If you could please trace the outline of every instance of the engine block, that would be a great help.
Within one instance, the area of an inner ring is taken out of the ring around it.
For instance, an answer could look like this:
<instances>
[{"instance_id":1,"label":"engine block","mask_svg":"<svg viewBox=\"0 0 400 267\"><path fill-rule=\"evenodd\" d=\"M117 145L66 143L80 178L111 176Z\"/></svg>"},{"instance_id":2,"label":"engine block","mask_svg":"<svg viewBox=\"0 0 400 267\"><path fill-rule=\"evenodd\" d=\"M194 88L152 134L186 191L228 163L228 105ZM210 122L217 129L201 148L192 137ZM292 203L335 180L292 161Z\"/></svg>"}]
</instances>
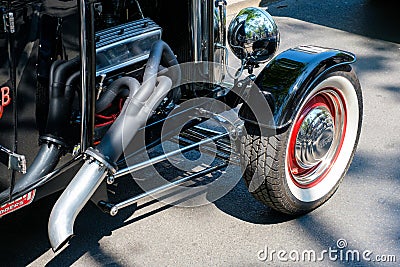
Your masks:
<instances>
[{"instance_id":1,"label":"engine block","mask_svg":"<svg viewBox=\"0 0 400 267\"><path fill-rule=\"evenodd\" d=\"M161 38L162 30L155 22L147 18L138 20L123 24L103 30L96 33L96 76L109 73L110 72L139 62L148 59L152 44Z\"/></svg>"}]
</instances>

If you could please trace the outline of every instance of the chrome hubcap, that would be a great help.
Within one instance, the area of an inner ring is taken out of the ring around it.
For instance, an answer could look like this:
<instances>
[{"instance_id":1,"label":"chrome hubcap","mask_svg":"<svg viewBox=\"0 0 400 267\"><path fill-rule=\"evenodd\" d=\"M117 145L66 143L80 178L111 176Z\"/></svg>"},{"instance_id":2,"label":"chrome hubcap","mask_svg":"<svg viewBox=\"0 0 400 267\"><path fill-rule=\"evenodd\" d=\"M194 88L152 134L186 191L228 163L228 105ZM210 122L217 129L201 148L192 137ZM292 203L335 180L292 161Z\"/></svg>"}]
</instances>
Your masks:
<instances>
[{"instance_id":1,"label":"chrome hubcap","mask_svg":"<svg viewBox=\"0 0 400 267\"><path fill-rule=\"evenodd\" d=\"M309 112L304 119L301 125L296 139L295 154L295 158L299 166L305 169L312 168L322 161L326 156L333 142L335 132L334 127L334 120L327 106L318 106Z\"/></svg>"},{"instance_id":2,"label":"chrome hubcap","mask_svg":"<svg viewBox=\"0 0 400 267\"><path fill-rule=\"evenodd\" d=\"M322 180L329 171L336 158L339 153L344 136L347 122L346 115L346 107L342 97L338 91L334 88L325 88L313 96L309 100L300 112L294 124L289 143L287 163L292 179L298 187L304 188L308 188L312 187Z\"/></svg>"}]
</instances>

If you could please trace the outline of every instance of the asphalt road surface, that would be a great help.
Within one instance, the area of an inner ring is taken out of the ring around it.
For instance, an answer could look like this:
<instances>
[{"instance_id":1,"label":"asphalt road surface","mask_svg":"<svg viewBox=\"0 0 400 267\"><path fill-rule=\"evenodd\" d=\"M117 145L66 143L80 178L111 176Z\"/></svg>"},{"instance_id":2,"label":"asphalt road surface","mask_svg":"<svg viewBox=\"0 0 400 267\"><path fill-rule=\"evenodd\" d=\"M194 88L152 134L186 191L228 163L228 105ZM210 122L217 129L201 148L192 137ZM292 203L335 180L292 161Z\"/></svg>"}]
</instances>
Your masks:
<instances>
[{"instance_id":1,"label":"asphalt road surface","mask_svg":"<svg viewBox=\"0 0 400 267\"><path fill-rule=\"evenodd\" d=\"M254 200L241 181L226 195L210 204L192 208L175 207L150 199L139 202L137 208L128 208L113 218L101 213L90 202L78 217L75 227L76 236L63 251L55 253L51 250L47 235L47 221L51 206L44 203L33 204L30 209L5 218L0 223L0 265L21 266L194 266L263 266L267 265L284 266L398 266L400 259L400 148L400 47L399 16L393 12L395 6L388 2L355 0L341 1L328 0L322 1L288 0L284 1L263 1L261 5L267 4L281 31L281 51L294 46L311 44L338 48L354 52L358 59L354 66L362 85L364 101L364 114L361 138L354 160L345 179L336 194L324 205L311 213L299 218L292 218L278 214ZM315 262L304 260L284 262L284 258L310 253L314 251L318 257ZM228 173L232 179L237 178L238 172ZM231 13L244 3L235 3L235 9L230 9ZM393 261L395 256L398 263L382 262ZM353 257L360 254L360 261ZM285 253L278 257L280 249ZM340 248L343 254L335 253ZM363 255L372 261L363 260Z\"/></svg>"}]
</instances>

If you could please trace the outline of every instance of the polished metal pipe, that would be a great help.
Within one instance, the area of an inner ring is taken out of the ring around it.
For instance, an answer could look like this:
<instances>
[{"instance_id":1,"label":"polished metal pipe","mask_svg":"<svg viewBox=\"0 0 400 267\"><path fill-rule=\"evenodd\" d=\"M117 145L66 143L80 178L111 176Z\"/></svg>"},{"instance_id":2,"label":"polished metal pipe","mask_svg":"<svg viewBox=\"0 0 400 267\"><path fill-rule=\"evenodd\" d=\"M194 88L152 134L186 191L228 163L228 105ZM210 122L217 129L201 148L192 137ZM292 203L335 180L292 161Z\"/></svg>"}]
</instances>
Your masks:
<instances>
[{"instance_id":1,"label":"polished metal pipe","mask_svg":"<svg viewBox=\"0 0 400 267\"><path fill-rule=\"evenodd\" d=\"M94 35L95 35L94 22L94 1L87 4L85 0L80 0L78 1L80 20L80 40L81 74L81 129L81 136L80 145L81 151L85 151L93 142L94 121L95 91L95 79L96 75L95 57L96 53Z\"/></svg>"},{"instance_id":2,"label":"polished metal pipe","mask_svg":"<svg viewBox=\"0 0 400 267\"><path fill-rule=\"evenodd\" d=\"M121 177L139 170L155 164L163 161L170 157L186 152L193 149L197 147L229 136L229 133L224 133L224 134L200 141L200 142L192 144L188 146L170 152L153 158L151 159L123 169L117 172L114 176L114 178L116 178Z\"/></svg>"},{"instance_id":3,"label":"polished metal pipe","mask_svg":"<svg viewBox=\"0 0 400 267\"><path fill-rule=\"evenodd\" d=\"M208 174L219 170L228 166L227 162L222 163L222 164L211 167L185 177L183 177L175 181L171 182L169 182L161 186L145 192L141 194L116 204L112 207L110 211L110 215L115 216L120 209L127 207L135 203L139 200L152 195L156 193L160 193L167 190L178 186L188 181L198 177L204 176Z\"/></svg>"},{"instance_id":4,"label":"polished metal pipe","mask_svg":"<svg viewBox=\"0 0 400 267\"><path fill-rule=\"evenodd\" d=\"M73 225L78 214L97 189L107 174L107 168L96 161L86 161L75 177L83 177L83 179L73 179L54 206L49 219L48 228L50 243L54 251L56 251L65 245L73 235Z\"/></svg>"},{"instance_id":5,"label":"polished metal pipe","mask_svg":"<svg viewBox=\"0 0 400 267\"><path fill-rule=\"evenodd\" d=\"M80 45L81 67L81 99L82 118L81 129L81 148L83 152L86 148L87 125L86 123L88 119L87 105L89 104L87 100L87 65L86 61L87 55L86 50L87 44L86 35L87 37L86 24L86 4L85 0L79 0L78 7L79 5L80 25Z\"/></svg>"},{"instance_id":6,"label":"polished metal pipe","mask_svg":"<svg viewBox=\"0 0 400 267\"><path fill-rule=\"evenodd\" d=\"M198 62L202 60L202 56L201 52L202 48L201 46L202 34L202 25L201 21L202 15L202 9L201 0L194 0L193 2L193 6L191 10L191 21L192 43L192 48L194 59L193 57L194 62Z\"/></svg>"},{"instance_id":7,"label":"polished metal pipe","mask_svg":"<svg viewBox=\"0 0 400 267\"><path fill-rule=\"evenodd\" d=\"M63 151L58 145L50 143L42 144L38 153L32 163L29 167L25 175L18 180L16 182L13 189L13 195L20 193L30 187L41 178L49 173L54 170L58 163L62 155ZM9 198L9 188L0 193L0 204L4 204Z\"/></svg>"}]
</instances>

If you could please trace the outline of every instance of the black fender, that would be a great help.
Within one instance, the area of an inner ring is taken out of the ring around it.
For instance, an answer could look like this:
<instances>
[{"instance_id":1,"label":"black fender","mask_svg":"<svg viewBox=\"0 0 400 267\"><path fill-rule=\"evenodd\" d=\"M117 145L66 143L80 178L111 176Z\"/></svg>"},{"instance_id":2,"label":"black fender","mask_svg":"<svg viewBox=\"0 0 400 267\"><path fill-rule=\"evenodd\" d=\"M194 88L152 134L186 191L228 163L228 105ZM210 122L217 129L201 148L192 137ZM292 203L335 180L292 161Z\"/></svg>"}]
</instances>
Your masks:
<instances>
[{"instance_id":1,"label":"black fender","mask_svg":"<svg viewBox=\"0 0 400 267\"><path fill-rule=\"evenodd\" d=\"M252 86L252 90L258 86L258 92L248 93L248 98L244 102L239 111L239 117L245 121L245 125L254 125L271 130L278 134L287 130L291 124L295 115L304 99L316 84L319 78L326 73L339 69L348 69L350 64L355 62L356 58L354 54L345 51L315 46L301 46L289 49L279 54L265 66L256 78L254 82L256 86ZM254 114L255 111L249 112L249 107L252 106L252 102L259 102L260 94L267 100L274 118L265 122L257 120Z\"/></svg>"}]
</instances>

